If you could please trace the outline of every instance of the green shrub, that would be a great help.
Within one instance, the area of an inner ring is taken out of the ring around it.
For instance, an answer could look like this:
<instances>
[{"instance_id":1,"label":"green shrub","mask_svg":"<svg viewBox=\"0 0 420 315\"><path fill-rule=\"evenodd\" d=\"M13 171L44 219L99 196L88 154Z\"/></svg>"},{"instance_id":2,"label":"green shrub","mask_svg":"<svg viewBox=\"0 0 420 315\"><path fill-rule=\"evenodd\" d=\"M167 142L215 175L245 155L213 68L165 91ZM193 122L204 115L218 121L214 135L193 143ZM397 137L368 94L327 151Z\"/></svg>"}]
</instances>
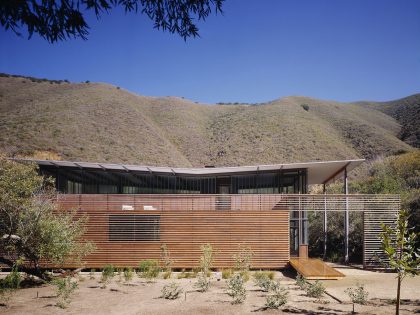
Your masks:
<instances>
[{"instance_id":1,"label":"green shrub","mask_svg":"<svg viewBox=\"0 0 420 315\"><path fill-rule=\"evenodd\" d=\"M103 284L103 288L107 287L106 286L112 279L115 275L114 266L111 264L108 265L104 266L101 276L101 281Z\"/></svg>"},{"instance_id":2,"label":"green shrub","mask_svg":"<svg viewBox=\"0 0 420 315\"><path fill-rule=\"evenodd\" d=\"M159 266L159 262L156 260L144 260L140 262L139 267L140 277L142 277L150 281L158 277L160 270Z\"/></svg>"},{"instance_id":3,"label":"green shrub","mask_svg":"<svg viewBox=\"0 0 420 315\"><path fill-rule=\"evenodd\" d=\"M210 281L205 274L201 272L198 276L197 281L194 285L195 288L200 292L207 292L210 286Z\"/></svg>"},{"instance_id":4,"label":"green shrub","mask_svg":"<svg viewBox=\"0 0 420 315\"><path fill-rule=\"evenodd\" d=\"M7 305L9 301L20 286L20 284L22 280L21 276L18 270L19 260L13 267L11 271L4 279L0 279L0 304L2 304Z\"/></svg>"},{"instance_id":5,"label":"green shrub","mask_svg":"<svg viewBox=\"0 0 420 315\"><path fill-rule=\"evenodd\" d=\"M262 291L267 292L270 290L272 280L268 277L268 274L262 271L258 271L254 273L254 284L262 290Z\"/></svg>"},{"instance_id":6,"label":"green shrub","mask_svg":"<svg viewBox=\"0 0 420 315\"><path fill-rule=\"evenodd\" d=\"M53 283L56 287L56 291L58 300L56 304L58 306L61 308L66 308L68 304L69 304L71 300L71 296L78 286L77 282L75 282L71 281L71 276L64 278L58 278L54 280L53 279Z\"/></svg>"},{"instance_id":7,"label":"green shrub","mask_svg":"<svg viewBox=\"0 0 420 315\"><path fill-rule=\"evenodd\" d=\"M166 271L165 273L164 271L163 278L166 279L170 279L172 274L172 271Z\"/></svg>"},{"instance_id":8,"label":"green shrub","mask_svg":"<svg viewBox=\"0 0 420 315\"><path fill-rule=\"evenodd\" d=\"M222 272L222 279L227 279L231 278L233 273L232 269L223 269Z\"/></svg>"},{"instance_id":9,"label":"green shrub","mask_svg":"<svg viewBox=\"0 0 420 315\"><path fill-rule=\"evenodd\" d=\"M368 298L369 293L366 291L363 284L358 284L357 283L356 288L347 288L345 291L348 295L353 303L360 304L364 305L367 304Z\"/></svg>"},{"instance_id":10,"label":"green shrub","mask_svg":"<svg viewBox=\"0 0 420 315\"><path fill-rule=\"evenodd\" d=\"M239 245L238 248L238 253L233 256L233 258L235 262L235 266L236 270L241 271L249 271L251 267L251 261L254 254L253 255L252 249L248 247L243 245Z\"/></svg>"},{"instance_id":11,"label":"green shrub","mask_svg":"<svg viewBox=\"0 0 420 315\"><path fill-rule=\"evenodd\" d=\"M91 269L89 273L89 278L91 279L95 279L95 275L96 269Z\"/></svg>"},{"instance_id":12,"label":"green shrub","mask_svg":"<svg viewBox=\"0 0 420 315\"><path fill-rule=\"evenodd\" d=\"M162 293L161 298L175 300L173 299L177 299L183 291L175 282L173 282L171 283L166 285L162 288L161 293Z\"/></svg>"},{"instance_id":13,"label":"green shrub","mask_svg":"<svg viewBox=\"0 0 420 315\"><path fill-rule=\"evenodd\" d=\"M279 281L276 281L270 280L270 294L266 296L266 300L265 307L271 309L277 309L281 306L287 303L288 295L288 293L286 289L282 287L281 286Z\"/></svg>"},{"instance_id":14,"label":"green shrub","mask_svg":"<svg viewBox=\"0 0 420 315\"><path fill-rule=\"evenodd\" d=\"M233 298L232 304L237 304L242 303L245 301L246 297L246 292L244 284L245 283L241 275L242 274L236 273L228 280L227 285L227 294Z\"/></svg>"},{"instance_id":15,"label":"green shrub","mask_svg":"<svg viewBox=\"0 0 420 315\"><path fill-rule=\"evenodd\" d=\"M125 282L129 282L133 279L134 273L132 268L130 267L128 267L124 269L124 278Z\"/></svg>"},{"instance_id":16,"label":"green shrub","mask_svg":"<svg viewBox=\"0 0 420 315\"><path fill-rule=\"evenodd\" d=\"M161 262L162 260L163 269L167 275L169 272L169 277L171 273L173 261L170 256L170 252L167 247L164 243L161 247ZM166 279L165 276L164 278Z\"/></svg>"},{"instance_id":17,"label":"green shrub","mask_svg":"<svg viewBox=\"0 0 420 315\"><path fill-rule=\"evenodd\" d=\"M308 297L311 297L319 299L325 294L325 288L323 284L318 280L317 280L312 284L308 284L305 288L306 293Z\"/></svg>"},{"instance_id":18,"label":"green shrub","mask_svg":"<svg viewBox=\"0 0 420 315\"><path fill-rule=\"evenodd\" d=\"M300 289L305 290L306 286L307 288L308 283L305 277L304 277L300 274L298 273L296 277L296 281L295 283Z\"/></svg>"},{"instance_id":19,"label":"green shrub","mask_svg":"<svg viewBox=\"0 0 420 315\"><path fill-rule=\"evenodd\" d=\"M305 111L309 111L309 105L307 104L301 104L301 106Z\"/></svg>"}]
</instances>

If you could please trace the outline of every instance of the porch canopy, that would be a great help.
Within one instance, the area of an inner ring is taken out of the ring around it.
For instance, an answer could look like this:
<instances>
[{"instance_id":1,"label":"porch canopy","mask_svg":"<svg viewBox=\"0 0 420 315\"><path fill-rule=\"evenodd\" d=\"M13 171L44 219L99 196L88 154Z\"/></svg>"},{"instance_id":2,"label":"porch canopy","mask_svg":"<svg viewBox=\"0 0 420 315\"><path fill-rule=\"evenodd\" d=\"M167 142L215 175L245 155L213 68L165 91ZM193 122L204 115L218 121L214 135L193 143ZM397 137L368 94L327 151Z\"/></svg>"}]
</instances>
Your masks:
<instances>
[{"instance_id":1,"label":"porch canopy","mask_svg":"<svg viewBox=\"0 0 420 315\"><path fill-rule=\"evenodd\" d=\"M345 172L349 172L366 160L362 159L306 162L263 165L228 167L184 168L152 166L121 164L82 162L47 160L25 159L15 159L21 161L34 162L41 166L48 166L52 167L97 170L148 173L164 175L164 174L173 175L185 175L194 176L243 174L274 171L300 169L306 169L308 184L326 184L338 178L343 176Z\"/></svg>"}]
</instances>

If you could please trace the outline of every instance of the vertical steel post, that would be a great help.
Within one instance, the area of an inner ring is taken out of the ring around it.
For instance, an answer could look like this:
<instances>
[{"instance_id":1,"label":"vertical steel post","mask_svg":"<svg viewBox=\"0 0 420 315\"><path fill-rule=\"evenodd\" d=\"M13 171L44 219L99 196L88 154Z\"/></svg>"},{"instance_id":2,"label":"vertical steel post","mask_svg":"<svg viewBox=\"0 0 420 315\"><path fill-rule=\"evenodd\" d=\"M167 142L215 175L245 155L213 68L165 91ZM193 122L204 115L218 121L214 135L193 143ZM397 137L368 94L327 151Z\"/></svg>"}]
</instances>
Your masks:
<instances>
[{"instance_id":1,"label":"vertical steel post","mask_svg":"<svg viewBox=\"0 0 420 315\"><path fill-rule=\"evenodd\" d=\"M323 186L324 200L324 222L323 226L324 238L324 245L323 260L325 260L327 255L327 209L326 190L326 186L324 182Z\"/></svg>"},{"instance_id":2,"label":"vertical steel post","mask_svg":"<svg viewBox=\"0 0 420 315\"><path fill-rule=\"evenodd\" d=\"M349 210L348 189L348 185L347 168L345 168L344 171L344 184L345 204L345 263L348 264L349 260Z\"/></svg>"}]
</instances>

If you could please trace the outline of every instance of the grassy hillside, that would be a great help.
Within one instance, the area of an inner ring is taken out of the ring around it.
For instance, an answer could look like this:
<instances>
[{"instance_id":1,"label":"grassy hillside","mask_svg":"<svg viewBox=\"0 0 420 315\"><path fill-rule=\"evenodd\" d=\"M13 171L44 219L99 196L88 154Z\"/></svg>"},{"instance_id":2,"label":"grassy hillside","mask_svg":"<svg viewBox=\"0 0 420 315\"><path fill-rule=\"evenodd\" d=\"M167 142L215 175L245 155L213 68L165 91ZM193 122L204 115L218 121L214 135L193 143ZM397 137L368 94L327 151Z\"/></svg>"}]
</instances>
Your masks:
<instances>
[{"instance_id":1,"label":"grassy hillside","mask_svg":"<svg viewBox=\"0 0 420 315\"><path fill-rule=\"evenodd\" d=\"M258 105L206 105L175 97L154 98L136 95L111 85L99 83L70 83L62 81L34 80L30 78L2 76L0 82L0 151L13 155L32 156L46 151L50 156L63 159L178 166L227 165L257 164L338 159L364 157L369 158L379 155L387 155L412 149L409 145L398 139L401 129L399 122L377 103L343 103L300 97L289 97Z\"/></svg>"},{"instance_id":2,"label":"grassy hillside","mask_svg":"<svg viewBox=\"0 0 420 315\"><path fill-rule=\"evenodd\" d=\"M420 94L416 94L411 96L398 100L387 102L366 104L365 106L381 111L390 116L394 118L399 122L401 126L401 130L398 134L398 138L411 145L415 147L420 148Z\"/></svg>"}]
</instances>

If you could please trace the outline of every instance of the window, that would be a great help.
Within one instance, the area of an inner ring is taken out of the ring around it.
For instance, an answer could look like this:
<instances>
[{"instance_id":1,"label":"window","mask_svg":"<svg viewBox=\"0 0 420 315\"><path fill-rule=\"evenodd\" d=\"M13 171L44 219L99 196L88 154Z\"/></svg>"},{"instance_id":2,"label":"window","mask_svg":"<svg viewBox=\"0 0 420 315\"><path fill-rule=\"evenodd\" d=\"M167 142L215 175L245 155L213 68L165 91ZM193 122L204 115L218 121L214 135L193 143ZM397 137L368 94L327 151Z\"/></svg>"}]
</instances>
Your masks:
<instances>
[{"instance_id":1,"label":"window","mask_svg":"<svg viewBox=\"0 0 420 315\"><path fill-rule=\"evenodd\" d=\"M160 241L160 216L156 215L109 215L109 241Z\"/></svg>"}]
</instances>

